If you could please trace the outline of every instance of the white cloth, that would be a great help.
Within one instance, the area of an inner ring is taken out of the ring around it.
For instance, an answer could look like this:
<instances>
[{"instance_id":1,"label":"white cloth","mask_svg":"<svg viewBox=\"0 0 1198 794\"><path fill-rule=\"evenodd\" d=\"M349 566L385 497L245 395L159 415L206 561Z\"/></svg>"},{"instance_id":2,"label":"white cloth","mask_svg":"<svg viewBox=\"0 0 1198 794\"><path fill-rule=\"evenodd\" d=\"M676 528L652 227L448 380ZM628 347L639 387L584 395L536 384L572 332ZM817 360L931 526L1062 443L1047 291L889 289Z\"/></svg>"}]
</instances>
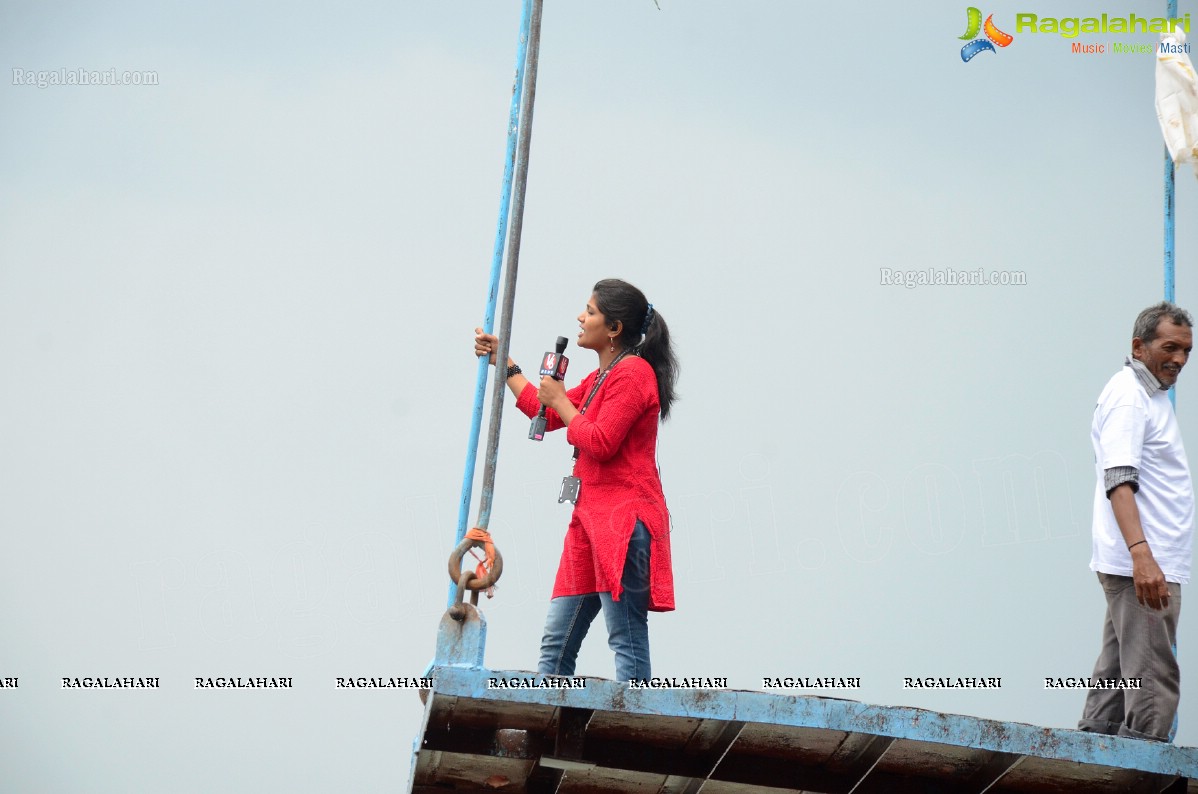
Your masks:
<instances>
[{"instance_id":1,"label":"white cloth","mask_svg":"<svg viewBox=\"0 0 1198 794\"><path fill-rule=\"evenodd\" d=\"M1092 560L1090 566L1093 571L1124 576L1132 576L1131 558L1104 489L1104 471L1112 467L1131 466L1138 470L1139 489L1135 496L1143 530L1154 557L1168 581L1187 584L1190 576L1194 517L1194 497L1188 463L1176 417L1166 391L1159 390L1149 394L1129 366L1124 366L1107 384L1100 396L1093 416L1092 434L1097 480L1094 499Z\"/></svg>"},{"instance_id":2,"label":"white cloth","mask_svg":"<svg viewBox=\"0 0 1198 794\"><path fill-rule=\"evenodd\" d=\"M1156 76L1156 110L1167 148L1175 166L1190 161L1198 176L1198 77L1188 54L1184 31L1178 30L1162 34L1157 53Z\"/></svg>"}]
</instances>

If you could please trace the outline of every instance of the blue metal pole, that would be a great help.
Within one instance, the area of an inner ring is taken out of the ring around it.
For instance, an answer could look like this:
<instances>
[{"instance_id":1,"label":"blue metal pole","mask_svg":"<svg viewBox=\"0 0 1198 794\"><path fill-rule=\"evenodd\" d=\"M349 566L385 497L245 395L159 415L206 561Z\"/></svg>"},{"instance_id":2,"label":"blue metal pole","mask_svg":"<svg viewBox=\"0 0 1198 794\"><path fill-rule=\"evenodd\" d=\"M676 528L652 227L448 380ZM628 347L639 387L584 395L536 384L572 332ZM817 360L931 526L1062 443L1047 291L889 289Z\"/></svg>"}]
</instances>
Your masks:
<instances>
[{"instance_id":1,"label":"blue metal pole","mask_svg":"<svg viewBox=\"0 0 1198 794\"><path fill-rule=\"evenodd\" d=\"M1175 207L1175 193L1174 164L1166 146L1165 153L1164 208L1165 215L1164 262L1164 286L1165 300L1175 302L1175 264L1174 249L1175 233L1174 229ZM1167 0L1167 18L1172 19L1177 17L1177 0Z\"/></svg>"},{"instance_id":2,"label":"blue metal pole","mask_svg":"<svg viewBox=\"0 0 1198 794\"><path fill-rule=\"evenodd\" d=\"M532 4L532 0L524 0L510 110L500 207L494 244L487 301L483 326L485 333L493 333L500 277L507 231L520 120L520 111L524 87ZM474 480L489 366L487 357L479 358L471 425L454 544L455 548L462 540L466 532ZM456 584L451 583L448 590L448 606L455 602ZM503 366L505 362L499 361L497 366Z\"/></svg>"},{"instance_id":3,"label":"blue metal pole","mask_svg":"<svg viewBox=\"0 0 1198 794\"><path fill-rule=\"evenodd\" d=\"M499 345L496 353L497 367L506 364L514 309L515 292L522 235L522 230L539 58L539 46L543 0L533 0L529 34L525 85L521 108L516 173L513 185L513 217L506 255L503 306L504 311L499 332ZM484 529L488 527L491 510L506 380L496 377L492 390L492 407L477 526Z\"/></svg>"},{"instance_id":4,"label":"blue metal pole","mask_svg":"<svg viewBox=\"0 0 1198 794\"><path fill-rule=\"evenodd\" d=\"M1164 231L1164 299L1170 302L1175 302L1175 263L1174 242L1175 236L1174 221L1175 211L1174 166L1171 156L1166 148L1165 158L1164 209L1165 214Z\"/></svg>"},{"instance_id":5,"label":"blue metal pole","mask_svg":"<svg viewBox=\"0 0 1198 794\"><path fill-rule=\"evenodd\" d=\"M1173 161L1166 146L1165 153L1165 184L1164 188L1165 200L1165 246L1164 263L1165 301L1175 302L1175 254L1174 250L1175 230L1174 224L1175 212L1175 174ZM1178 13L1177 0L1167 0L1167 19L1175 19ZM1175 713L1169 736L1170 743L1176 735L1179 724L1179 711ZM1176 384L1169 391L1169 397L1174 407L1176 406ZM1176 658L1177 648L1174 642L1173 651Z\"/></svg>"},{"instance_id":6,"label":"blue metal pole","mask_svg":"<svg viewBox=\"0 0 1198 794\"><path fill-rule=\"evenodd\" d=\"M1167 147L1165 147L1164 215L1164 300L1175 303L1175 187L1174 164ZM1178 15L1177 0L1167 0L1167 18L1173 19ZM1169 390L1170 401L1176 406L1176 386Z\"/></svg>"}]
</instances>

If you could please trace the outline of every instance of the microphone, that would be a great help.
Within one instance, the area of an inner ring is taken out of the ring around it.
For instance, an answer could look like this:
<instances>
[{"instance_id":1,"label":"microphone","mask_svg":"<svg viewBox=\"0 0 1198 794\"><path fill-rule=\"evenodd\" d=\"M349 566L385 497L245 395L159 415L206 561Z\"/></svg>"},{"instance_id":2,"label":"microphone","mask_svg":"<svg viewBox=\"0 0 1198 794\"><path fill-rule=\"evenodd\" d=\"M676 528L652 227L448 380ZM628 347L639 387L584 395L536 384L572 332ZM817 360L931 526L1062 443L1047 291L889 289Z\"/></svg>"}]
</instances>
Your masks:
<instances>
[{"instance_id":1,"label":"microphone","mask_svg":"<svg viewBox=\"0 0 1198 794\"><path fill-rule=\"evenodd\" d=\"M568 343L567 337L559 336L556 341L556 352L546 352L543 357L540 369L541 377L550 376L560 381L564 379L568 365L568 358L562 355ZM542 405L537 415L532 421L529 433L529 439L539 441L543 440L546 430L547 417L546 413L547 407Z\"/></svg>"}]
</instances>

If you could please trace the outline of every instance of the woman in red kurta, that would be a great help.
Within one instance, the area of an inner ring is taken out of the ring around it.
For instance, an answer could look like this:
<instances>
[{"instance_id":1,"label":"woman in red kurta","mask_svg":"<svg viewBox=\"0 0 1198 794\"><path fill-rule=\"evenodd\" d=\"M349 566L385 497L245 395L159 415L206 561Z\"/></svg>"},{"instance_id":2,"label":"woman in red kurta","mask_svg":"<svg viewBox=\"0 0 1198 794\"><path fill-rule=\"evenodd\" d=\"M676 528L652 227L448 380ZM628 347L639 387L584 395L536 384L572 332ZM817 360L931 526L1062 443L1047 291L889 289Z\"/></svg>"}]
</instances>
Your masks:
<instances>
[{"instance_id":1,"label":"woman in red kurta","mask_svg":"<svg viewBox=\"0 0 1198 794\"><path fill-rule=\"evenodd\" d=\"M541 673L572 676L582 639L601 608L604 613L619 681L651 678L646 612L674 610L674 601L669 539L670 523L655 460L658 421L667 417L673 398L677 367L666 324L637 288L621 280L600 280L580 317L579 347L597 351L600 366L569 392L554 378L543 378L538 390L509 358L506 384L517 396L517 407L531 418L543 404L547 409L548 431L566 427L567 440L576 450L572 476L580 481L553 591L538 668ZM498 339L476 330L476 355L494 355Z\"/></svg>"}]
</instances>

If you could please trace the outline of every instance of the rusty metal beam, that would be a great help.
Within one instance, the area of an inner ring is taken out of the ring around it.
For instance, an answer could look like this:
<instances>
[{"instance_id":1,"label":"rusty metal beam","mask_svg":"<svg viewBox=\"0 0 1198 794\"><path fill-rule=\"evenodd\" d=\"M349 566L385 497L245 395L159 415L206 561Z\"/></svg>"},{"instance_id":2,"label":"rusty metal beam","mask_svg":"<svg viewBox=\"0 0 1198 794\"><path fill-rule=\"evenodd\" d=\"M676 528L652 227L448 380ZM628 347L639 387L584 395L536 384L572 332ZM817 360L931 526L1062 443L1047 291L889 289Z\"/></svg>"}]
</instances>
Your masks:
<instances>
[{"instance_id":1,"label":"rusty metal beam","mask_svg":"<svg viewBox=\"0 0 1198 794\"><path fill-rule=\"evenodd\" d=\"M733 721L704 720L697 726L680 755L688 764L694 766L694 772L682 775L676 774L667 775L665 780L658 790L658 794L697 794L706 780L710 779L745 727L745 722Z\"/></svg>"},{"instance_id":2,"label":"rusty metal beam","mask_svg":"<svg viewBox=\"0 0 1198 794\"><path fill-rule=\"evenodd\" d=\"M849 762L849 777L857 777L857 782L846 794L855 794L869 778L878 763L894 743L894 737L875 736L861 737L866 739L862 746L854 753ZM857 737L857 734L850 734L851 737Z\"/></svg>"},{"instance_id":3,"label":"rusty metal beam","mask_svg":"<svg viewBox=\"0 0 1198 794\"><path fill-rule=\"evenodd\" d=\"M996 785L1011 771L1021 764L1026 757L1020 754L991 752L986 763L964 784L969 787L970 794L986 794Z\"/></svg>"},{"instance_id":4,"label":"rusty metal beam","mask_svg":"<svg viewBox=\"0 0 1198 794\"><path fill-rule=\"evenodd\" d=\"M589 678L582 689L557 689L536 677L458 665L436 668L413 770L414 791L442 794L467 794L492 789L508 794L696 794L706 792L759 794L766 790L828 794L993 794L1000 792L1077 792L1112 794L1198 794L1198 783L1188 784L1187 777L1198 777L1198 749L898 707L884 707L837 699L726 690L636 690L617 682ZM489 679L520 676L531 681L528 689L493 688Z\"/></svg>"},{"instance_id":5,"label":"rusty metal beam","mask_svg":"<svg viewBox=\"0 0 1198 794\"><path fill-rule=\"evenodd\" d=\"M554 757L561 759L580 762L583 758L584 743L586 738L586 729L594 713L592 709L571 708L567 707L558 709L558 722L555 740Z\"/></svg>"},{"instance_id":6,"label":"rusty metal beam","mask_svg":"<svg viewBox=\"0 0 1198 794\"><path fill-rule=\"evenodd\" d=\"M1160 743L942 713L906 707L878 706L848 700L730 690L631 690L619 682L589 679L585 688L566 692L547 690L487 690L487 677L507 674L459 668L438 668L436 690L450 695L518 703L567 702L573 707L672 717L730 720L858 733L1118 768L1135 769L1161 775L1198 777L1198 749Z\"/></svg>"}]
</instances>

